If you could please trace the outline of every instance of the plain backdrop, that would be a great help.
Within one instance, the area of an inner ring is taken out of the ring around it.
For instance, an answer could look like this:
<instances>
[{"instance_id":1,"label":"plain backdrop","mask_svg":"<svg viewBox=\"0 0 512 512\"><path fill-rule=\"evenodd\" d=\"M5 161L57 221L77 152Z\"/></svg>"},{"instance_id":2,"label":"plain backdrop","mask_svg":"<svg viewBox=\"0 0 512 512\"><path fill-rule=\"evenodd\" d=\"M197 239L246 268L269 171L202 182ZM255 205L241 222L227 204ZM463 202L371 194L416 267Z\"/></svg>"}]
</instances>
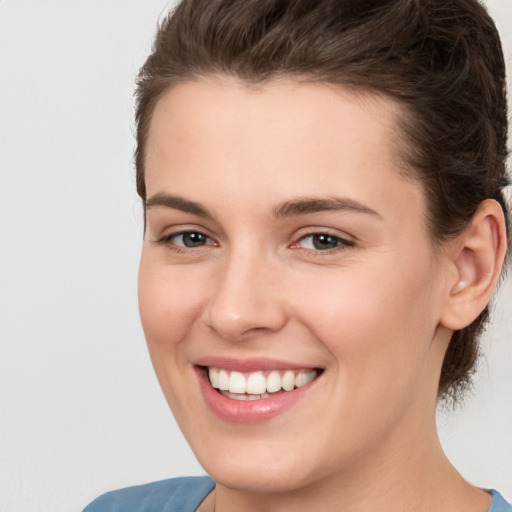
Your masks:
<instances>
[{"instance_id":1,"label":"plain backdrop","mask_svg":"<svg viewBox=\"0 0 512 512\"><path fill-rule=\"evenodd\" d=\"M157 20L171 4L164 0L0 0L0 327L1 343L0 366L0 510L8 512L76 512L100 493L115 488L180 475L203 473L174 423L153 374L137 315L136 278L142 231L141 208L134 191L133 150L133 85L135 75L149 49ZM494 325L484 340L485 352L473 393L461 409L439 417L443 443L454 463L470 481L484 487L496 487L512 500L512 283L503 285ZM488 0L488 6L499 26L512 70L512 0Z\"/></svg>"}]
</instances>

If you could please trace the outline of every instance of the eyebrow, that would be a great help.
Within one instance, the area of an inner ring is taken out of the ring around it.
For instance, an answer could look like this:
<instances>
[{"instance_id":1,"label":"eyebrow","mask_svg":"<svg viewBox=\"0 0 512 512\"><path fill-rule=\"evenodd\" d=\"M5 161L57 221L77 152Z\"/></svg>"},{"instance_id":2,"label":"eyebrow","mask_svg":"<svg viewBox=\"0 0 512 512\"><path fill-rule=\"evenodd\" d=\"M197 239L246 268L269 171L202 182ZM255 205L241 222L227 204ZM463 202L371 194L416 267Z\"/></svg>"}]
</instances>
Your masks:
<instances>
[{"instance_id":1,"label":"eyebrow","mask_svg":"<svg viewBox=\"0 0 512 512\"><path fill-rule=\"evenodd\" d=\"M213 215L204 207L198 203L178 196L160 193L146 200L145 205L146 210L159 206L174 209L195 215L200 217L213 218Z\"/></svg>"},{"instance_id":2,"label":"eyebrow","mask_svg":"<svg viewBox=\"0 0 512 512\"><path fill-rule=\"evenodd\" d=\"M304 197L283 202L275 206L272 211L272 218L277 219L303 215L328 211L347 211L366 214L382 219L382 216L376 211L353 199L333 197L325 198ZM146 200L145 206L146 210L156 207L164 207L178 210L198 216L212 219L213 215L203 206L199 203L174 195L160 193Z\"/></svg>"},{"instance_id":3,"label":"eyebrow","mask_svg":"<svg viewBox=\"0 0 512 512\"><path fill-rule=\"evenodd\" d=\"M333 197L325 198L314 198L305 197L283 202L275 207L272 214L274 218L280 218L296 216L313 213L318 213L326 211L347 211L366 214L382 219L382 216L376 211L353 199Z\"/></svg>"}]
</instances>

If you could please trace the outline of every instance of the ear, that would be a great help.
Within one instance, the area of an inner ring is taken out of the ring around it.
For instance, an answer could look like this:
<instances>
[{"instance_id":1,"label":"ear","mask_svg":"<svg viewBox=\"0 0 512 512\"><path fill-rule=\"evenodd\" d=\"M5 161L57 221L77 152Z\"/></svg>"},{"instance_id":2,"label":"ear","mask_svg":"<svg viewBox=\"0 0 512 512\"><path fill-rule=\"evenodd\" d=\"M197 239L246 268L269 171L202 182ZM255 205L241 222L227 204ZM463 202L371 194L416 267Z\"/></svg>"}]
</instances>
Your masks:
<instances>
[{"instance_id":1,"label":"ear","mask_svg":"<svg viewBox=\"0 0 512 512\"><path fill-rule=\"evenodd\" d=\"M507 249L506 223L503 211L499 203L495 200L487 199L480 204L471 221L465 230L451 245L449 250L452 270L447 285L446 301L440 321L441 325L452 330L459 330L471 324L484 309L489 302L499 279Z\"/></svg>"}]
</instances>

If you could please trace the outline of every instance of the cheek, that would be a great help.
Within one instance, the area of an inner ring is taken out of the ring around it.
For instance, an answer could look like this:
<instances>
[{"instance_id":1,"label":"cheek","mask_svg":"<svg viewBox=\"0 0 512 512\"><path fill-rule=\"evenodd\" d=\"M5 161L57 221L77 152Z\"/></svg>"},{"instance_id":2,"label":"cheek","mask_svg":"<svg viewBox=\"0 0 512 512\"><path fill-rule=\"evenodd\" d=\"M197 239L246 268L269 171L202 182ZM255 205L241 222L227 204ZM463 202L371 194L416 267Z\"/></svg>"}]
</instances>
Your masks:
<instances>
[{"instance_id":1,"label":"cheek","mask_svg":"<svg viewBox=\"0 0 512 512\"><path fill-rule=\"evenodd\" d=\"M170 269L164 264L152 261L152 257L142 254L139 272L139 310L144 331L150 351L170 349L186 336L200 309L200 294L197 287L197 281L187 279L186 274L178 269Z\"/></svg>"},{"instance_id":2,"label":"cheek","mask_svg":"<svg viewBox=\"0 0 512 512\"><path fill-rule=\"evenodd\" d=\"M429 265L405 267L391 257L387 266L383 258L379 264L365 266L365 271L332 271L329 281L318 280L314 283L304 283L301 289L310 291L301 294L300 305L303 321L333 355L333 359L344 379L349 379L352 387L362 390L367 387L378 388L384 380L399 387L399 381L413 379L415 370L424 363L436 327L435 310L432 305L432 269ZM410 269L407 273L400 269Z\"/></svg>"},{"instance_id":3,"label":"cheek","mask_svg":"<svg viewBox=\"0 0 512 512\"><path fill-rule=\"evenodd\" d=\"M182 348L198 317L200 309L200 294L194 285L195 281L188 279L185 272L169 267L151 256L143 253L139 269L139 308L141 320L149 352L156 375L167 401L178 421L189 414L187 407L191 402L190 390L182 385L189 371L185 353Z\"/></svg>"}]
</instances>

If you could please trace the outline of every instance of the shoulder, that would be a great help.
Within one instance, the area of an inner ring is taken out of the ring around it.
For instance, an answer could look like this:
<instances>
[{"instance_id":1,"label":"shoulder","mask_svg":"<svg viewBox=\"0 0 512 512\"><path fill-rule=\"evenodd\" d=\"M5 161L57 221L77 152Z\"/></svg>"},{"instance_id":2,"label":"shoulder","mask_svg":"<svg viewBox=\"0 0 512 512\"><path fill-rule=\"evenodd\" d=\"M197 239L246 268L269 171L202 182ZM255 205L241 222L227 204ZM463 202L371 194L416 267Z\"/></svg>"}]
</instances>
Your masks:
<instances>
[{"instance_id":1,"label":"shoulder","mask_svg":"<svg viewBox=\"0 0 512 512\"><path fill-rule=\"evenodd\" d=\"M512 512L512 508L510 504L506 502L504 498L502 497L500 493L495 490L489 490L492 497L492 501L491 506L487 512Z\"/></svg>"},{"instance_id":2,"label":"shoulder","mask_svg":"<svg viewBox=\"0 0 512 512\"><path fill-rule=\"evenodd\" d=\"M101 496L88 505L82 512L193 512L210 492L214 487L214 481L208 477L184 477L164 480L109 492Z\"/></svg>"}]
</instances>

